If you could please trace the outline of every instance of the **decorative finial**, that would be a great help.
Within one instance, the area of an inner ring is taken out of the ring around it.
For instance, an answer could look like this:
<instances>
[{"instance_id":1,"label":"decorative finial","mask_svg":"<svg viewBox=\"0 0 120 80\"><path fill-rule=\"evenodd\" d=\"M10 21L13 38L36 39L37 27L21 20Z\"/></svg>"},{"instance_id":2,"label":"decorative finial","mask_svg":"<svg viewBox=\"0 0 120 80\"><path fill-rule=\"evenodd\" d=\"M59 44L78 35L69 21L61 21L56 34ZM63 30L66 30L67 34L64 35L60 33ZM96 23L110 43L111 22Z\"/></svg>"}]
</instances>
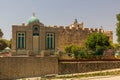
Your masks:
<instances>
[{"instance_id":1,"label":"decorative finial","mask_svg":"<svg viewBox=\"0 0 120 80\"><path fill-rule=\"evenodd\" d=\"M74 21L74 24L77 24L78 22L76 18Z\"/></svg>"},{"instance_id":2,"label":"decorative finial","mask_svg":"<svg viewBox=\"0 0 120 80\"><path fill-rule=\"evenodd\" d=\"M103 26L101 26L101 29L103 29Z\"/></svg>"},{"instance_id":3,"label":"decorative finial","mask_svg":"<svg viewBox=\"0 0 120 80\"><path fill-rule=\"evenodd\" d=\"M35 12L33 12L33 16L35 17Z\"/></svg>"}]
</instances>

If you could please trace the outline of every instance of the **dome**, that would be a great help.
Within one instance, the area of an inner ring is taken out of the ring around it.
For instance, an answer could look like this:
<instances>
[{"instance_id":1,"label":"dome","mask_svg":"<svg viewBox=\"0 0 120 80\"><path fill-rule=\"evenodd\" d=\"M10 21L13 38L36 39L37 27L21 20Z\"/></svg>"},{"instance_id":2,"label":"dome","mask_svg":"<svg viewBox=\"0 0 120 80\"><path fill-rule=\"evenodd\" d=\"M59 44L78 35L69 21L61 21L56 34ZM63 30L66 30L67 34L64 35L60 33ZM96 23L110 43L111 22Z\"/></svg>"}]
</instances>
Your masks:
<instances>
[{"instance_id":1,"label":"dome","mask_svg":"<svg viewBox=\"0 0 120 80\"><path fill-rule=\"evenodd\" d=\"M27 24L35 23L39 23L39 20L35 15L34 13L32 17L28 19Z\"/></svg>"}]
</instances>

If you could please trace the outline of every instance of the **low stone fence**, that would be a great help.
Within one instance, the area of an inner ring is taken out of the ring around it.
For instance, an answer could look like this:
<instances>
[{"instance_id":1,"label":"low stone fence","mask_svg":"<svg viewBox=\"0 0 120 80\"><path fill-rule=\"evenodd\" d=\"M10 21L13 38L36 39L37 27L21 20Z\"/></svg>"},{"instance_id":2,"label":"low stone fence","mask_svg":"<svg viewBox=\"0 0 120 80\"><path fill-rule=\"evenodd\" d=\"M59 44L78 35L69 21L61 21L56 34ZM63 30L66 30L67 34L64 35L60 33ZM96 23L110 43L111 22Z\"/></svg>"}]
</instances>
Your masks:
<instances>
[{"instance_id":1,"label":"low stone fence","mask_svg":"<svg viewBox=\"0 0 120 80\"><path fill-rule=\"evenodd\" d=\"M12 80L20 78L37 77L43 76L51 74L65 74L80 73L96 71L111 69L120 68L120 62L119 60L103 61L61 61L57 59L59 58L55 57L1 57L0 60L0 80L10 80L10 79Z\"/></svg>"},{"instance_id":2,"label":"low stone fence","mask_svg":"<svg viewBox=\"0 0 120 80\"><path fill-rule=\"evenodd\" d=\"M34 77L42 76L48 74L58 74L58 58L56 57L1 57L0 60L0 80L9 80L9 79L13 80L19 78Z\"/></svg>"},{"instance_id":3,"label":"low stone fence","mask_svg":"<svg viewBox=\"0 0 120 80\"><path fill-rule=\"evenodd\" d=\"M67 61L69 62L64 61L60 61L62 62L59 62L59 70L58 68L59 72L58 70L59 74L65 74L80 73L87 72L98 71L110 69L120 68L120 61L80 61L76 62L78 61L72 62L74 61L71 62Z\"/></svg>"}]
</instances>

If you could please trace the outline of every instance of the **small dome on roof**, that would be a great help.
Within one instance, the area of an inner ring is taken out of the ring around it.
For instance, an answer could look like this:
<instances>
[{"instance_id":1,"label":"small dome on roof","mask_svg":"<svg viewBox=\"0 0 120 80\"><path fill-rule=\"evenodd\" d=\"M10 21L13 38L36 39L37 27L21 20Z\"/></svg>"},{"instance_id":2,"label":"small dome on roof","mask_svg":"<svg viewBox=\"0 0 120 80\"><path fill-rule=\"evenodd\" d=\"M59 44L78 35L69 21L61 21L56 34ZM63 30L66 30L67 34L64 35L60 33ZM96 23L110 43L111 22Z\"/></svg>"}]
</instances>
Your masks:
<instances>
[{"instance_id":1,"label":"small dome on roof","mask_svg":"<svg viewBox=\"0 0 120 80\"><path fill-rule=\"evenodd\" d=\"M35 23L39 23L39 19L35 16L35 14L34 12L32 17L28 19L27 24Z\"/></svg>"}]
</instances>

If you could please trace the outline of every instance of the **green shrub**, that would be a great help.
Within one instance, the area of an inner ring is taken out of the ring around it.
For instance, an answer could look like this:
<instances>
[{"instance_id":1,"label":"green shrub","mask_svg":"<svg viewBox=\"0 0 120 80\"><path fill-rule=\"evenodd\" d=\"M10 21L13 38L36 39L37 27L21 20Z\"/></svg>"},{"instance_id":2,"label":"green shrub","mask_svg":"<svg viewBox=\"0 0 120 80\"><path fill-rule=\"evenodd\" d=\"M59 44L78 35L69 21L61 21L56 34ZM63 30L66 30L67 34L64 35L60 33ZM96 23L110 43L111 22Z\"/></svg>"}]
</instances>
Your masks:
<instances>
[{"instance_id":1,"label":"green shrub","mask_svg":"<svg viewBox=\"0 0 120 80\"><path fill-rule=\"evenodd\" d=\"M70 45L65 47L65 52L68 53L72 53L71 49L72 51L71 47L72 48L73 45Z\"/></svg>"},{"instance_id":2,"label":"green shrub","mask_svg":"<svg viewBox=\"0 0 120 80\"><path fill-rule=\"evenodd\" d=\"M69 56L73 57L77 59L101 59L101 55L103 55L104 49L104 47L98 46L96 46L96 50L89 49L84 47L73 45L69 45L71 46L66 46L65 49L65 51L68 55Z\"/></svg>"},{"instance_id":3,"label":"green shrub","mask_svg":"<svg viewBox=\"0 0 120 80\"><path fill-rule=\"evenodd\" d=\"M4 40L0 39L0 51L4 50L8 45L7 44Z\"/></svg>"},{"instance_id":4,"label":"green shrub","mask_svg":"<svg viewBox=\"0 0 120 80\"><path fill-rule=\"evenodd\" d=\"M84 47L73 45L69 45L71 46L66 46L65 48L65 52L70 54L69 55L69 56L74 55L75 58L77 59L86 58L87 54L87 53Z\"/></svg>"}]
</instances>

